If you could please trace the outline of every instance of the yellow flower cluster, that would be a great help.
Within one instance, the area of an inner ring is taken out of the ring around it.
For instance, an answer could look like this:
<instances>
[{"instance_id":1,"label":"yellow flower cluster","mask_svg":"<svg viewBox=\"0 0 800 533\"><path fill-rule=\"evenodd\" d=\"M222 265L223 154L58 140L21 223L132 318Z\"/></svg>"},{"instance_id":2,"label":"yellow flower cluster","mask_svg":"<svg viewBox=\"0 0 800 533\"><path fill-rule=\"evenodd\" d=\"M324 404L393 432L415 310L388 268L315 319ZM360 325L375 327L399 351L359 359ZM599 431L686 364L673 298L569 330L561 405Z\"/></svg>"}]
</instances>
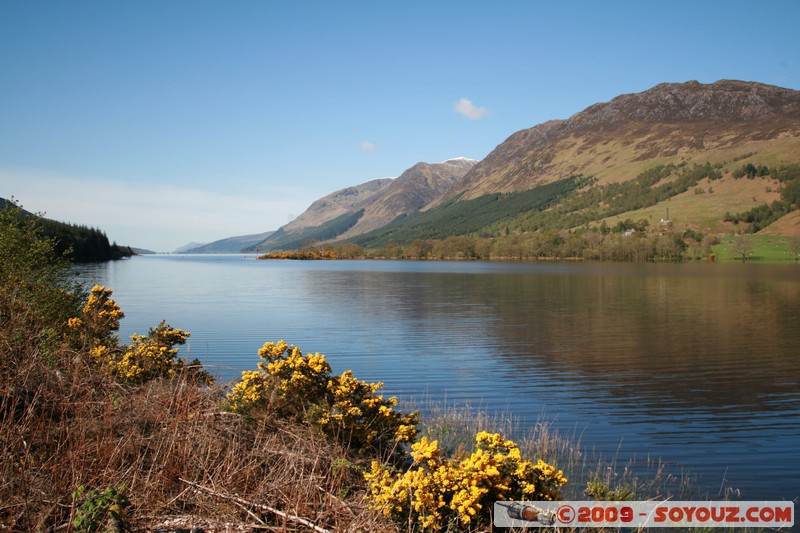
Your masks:
<instances>
[{"instance_id":1,"label":"yellow flower cluster","mask_svg":"<svg viewBox=\"0 0 800 533\"><path fill-rule=\"evenodd\" d=\"M89 298L82 310L83 314L94 319L107 331L114 330L118 330L120 326L120 320L124 318L124 314L116 302L110 298L112 290L100 285L94 285L91 290Z\"/></svg>"},{"instance_id":2,"label":"yellow flower cluster","mask_svg":"<svg viewBox=\"0 0 800 533\"><path fill-rule=\"evenodd\" d=\"M338 376L331 376L331 368L321 353L305 354L298 348L280 340L278 343L268 342L257 352L262 360L258 364L258 371L244 371L240 382L236 384L228 395L229 405L233 411L245 414L267 405L282 415L302 419L320 428L327 434L355 449L368 448L389 452L394 452L398 443L411 441L416 437L417 413L404 414L396 410L397 398L387 398L377 394L383 383L366 383L355 378L349 369Z\"/></svg>"},{"instance_id":3,"label":"yellow flower cluster","mask_svg":"<svg viewBox=\"0 0 800 533\"><path fill-rule=\"evenodd\" d=\"M413 465L406 472L396 472L376 461L372 463L372 471L365 474L370 490L368 497L373 508L401 523L416 522L421 530L436 531L453 526L483 526L489 523L488 511L496 500L556 500L561 497L560 489L567 481L562 472L540 460L535 464L523 459L517 444L495 433L481 432L476 435L475 448L471 454L460 459L448 460L439 448L437 441L430 441L424 437L412 446Z\"/></svg>"},{"instance_id":4,"label":"yellow flower cluster","mask_svg":"<svg viewBox=\"0 0 800 533\"><path fill-rule=\"evenodd\" d=\"M184 344L189 336L188 332L171 327L163 321L146 335L131 335L132 345L122 346L113 332L119 329L120 321L124 316L118 305L111 297L112 290L96 284L91 290L87 301L82 310L82 317L73 317L68 320L68 327L80 333L84 349L88 350L92 362L119 380L132 383L139 383L159 377L168 378L174 376L186 366L186 362L181 358L176 359L179 349L175 346ZM213 383L213 377L199 369L200 365L198 361L192 361L190 372L195 379L208 384Z\"/></svg>"},{"instance_id":5,"label":"yellow flower cluster","mask_svg":"<svg viewBox=\"0 0 800 533\"><path fill-rule=\"evenodd\" d=\"M302 401L303 397L310 398L316 398L323 394L327 386L331 369L324 356L318 353L304 355L300 349L283 341L277 343L267 342L257 353L264 360L258 363L259 369L275 381L278 397L283 400L291 400L296 399Z\"/></svg>"},{"instance_id":6,"label":"yellow flower cluster","mask_svg":"<svg viewBox=\"0 0 800 533\"><path fill-rule=\"evenodd\" d=\"M68 328L81 332L85 344L89 344L88 348L98 340L108 340L112 337L112 333L120 328L120 320L124 318L124 314L116 302L110 298L112 291L104 286L96 285L91 288L86 304L82 309L82 317L73 317L68 320Z\"/></svg>"},{"instance_id":7,"label":"yellow flower cluster","mask_svg":"<svg viewBox=\"0 0 800 533\"><path fill-rule=\"evenodd\" d=\"M416 437L417 413L405 415L394 409L398 402L397 398L391 397L387 399L377 393L384 383L366 383L355 378L351 370L347 370L340 375L329 379L327 386L329 410L323 422L323 426L328 433L340 435L342 440L361 447L378 447L385 443L395 444L412 440Z\"/></svg>"},{"instance_id":8,"label":"yellow flower cluster","mask_svg":"<svg viewBox=\"0 0 800 533\"><path fill-rule=\"evenodd\" d=\"M257 371L243 371L241 380L236 384L228 395L228 399L231 410L238 412L245 412L265 401L264 395L265 391L265 381L261 372Z\"/></svg>"},{"instance_id":9,"label":"yellow flower cluster","mask_svg":"<svg viewBox=\"0 0 800 533\"><path fill-rule=\"evenodd\" d=\"M126 347L119 357L114 362L115 366L113 373L125 381L139 383L160 377L173 377L184 365L183 359L176 359L179 349L174 346L184 344L190 333L171 327L162 321L148 336L135 334L131 336L132 344Z\"/></svg>"}]
</instances>

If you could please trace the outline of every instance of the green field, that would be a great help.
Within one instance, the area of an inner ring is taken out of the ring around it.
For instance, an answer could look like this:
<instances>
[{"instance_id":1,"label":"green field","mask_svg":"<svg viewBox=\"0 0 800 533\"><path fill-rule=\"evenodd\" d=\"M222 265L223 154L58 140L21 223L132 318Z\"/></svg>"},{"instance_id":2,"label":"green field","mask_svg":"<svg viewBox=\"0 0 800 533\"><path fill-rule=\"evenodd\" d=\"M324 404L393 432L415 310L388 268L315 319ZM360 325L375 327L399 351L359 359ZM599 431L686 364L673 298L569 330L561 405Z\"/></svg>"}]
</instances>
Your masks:
<instances>
[{"instance_id":1,"label":"green field","mask_svg":"<svg viewBox=\"0 0 800 533\"><path fill-rule=\"evenodd\" d=\"M751 243L751 252L747 260L748 262L767 263L781 263L794 262L797 258L790 250L790 243L792 238L788 237L760 235L746 235L745 237L749 238ZM737 262L742 260L741 256L733 250L733 242L735 237L729 236L721 239L720 244L712 246L712 250L718 262Z\"/></svg>"}]
</instances>

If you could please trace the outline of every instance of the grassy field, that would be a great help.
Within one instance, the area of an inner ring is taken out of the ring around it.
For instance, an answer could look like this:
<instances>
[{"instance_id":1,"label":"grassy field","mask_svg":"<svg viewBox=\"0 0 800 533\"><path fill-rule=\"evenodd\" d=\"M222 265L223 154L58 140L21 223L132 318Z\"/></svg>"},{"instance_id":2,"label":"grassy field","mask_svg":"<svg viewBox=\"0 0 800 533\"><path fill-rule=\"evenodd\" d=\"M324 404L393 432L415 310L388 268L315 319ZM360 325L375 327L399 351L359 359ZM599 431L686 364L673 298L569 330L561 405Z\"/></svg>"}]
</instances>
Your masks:
<instances>
[{"instance_id":1,"label":"grassy field","mask_svg":"<svg viewBox=\"0 0 800 533\"><path fill-rule=\"evenodd\" d=\"M690 228L706 233L726 234L735 231L734 225L723 221L725 214L743 212L762 204L768 204L778 199L778 184L772 180L761 178L750 180L734 180L728 176L720 180L711 181L704 179L696 187L658 204L605 219L608 225L613 227L617 222L627 219L636 221L642 219L648 220L651 225L658 224L661 219L669 217L678 230Z\"/></svg>"},{"instance_id":2,"label":"grassy field","mask_svg":"<svg viewBox=\"0 0 800 533\"><path fill-rule=\"evenodd\" d=\"M795 262L797 258L790 251L790 244L791 238L787 237L766 235L747 235L746 237L750 239L752 244L752 250L747 260L748 262L763 263L786 263ZM713 246L712 250L718 262L739 262L742 260L741 255L733 250L733 245L734 237L730 236L722 238L720 244Z\"/></svg>"}]
</instances>

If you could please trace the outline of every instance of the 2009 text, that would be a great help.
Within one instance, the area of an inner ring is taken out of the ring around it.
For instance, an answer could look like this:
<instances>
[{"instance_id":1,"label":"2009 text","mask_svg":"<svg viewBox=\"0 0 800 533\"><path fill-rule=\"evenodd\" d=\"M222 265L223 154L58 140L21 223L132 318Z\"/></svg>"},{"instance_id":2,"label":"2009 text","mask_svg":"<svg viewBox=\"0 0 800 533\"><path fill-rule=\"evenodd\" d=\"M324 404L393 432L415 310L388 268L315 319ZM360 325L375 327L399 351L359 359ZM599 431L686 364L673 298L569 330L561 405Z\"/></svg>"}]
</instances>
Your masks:
<instances>
[{"instance_id":1,"label":"2009 text","mask_svg":"<svg viewBox=\"0 0 800 533\"><path fill-rule=\"evenodd\" d=\"M596 502L573 501L569 502L495 502L494 524L499 527L528 527L537 525L583 527L691 527L695 526L716 527L790 527L794 525L794 502L777 501L767 502L724 502L680 501Z\"/></svg>"}]
</instances>

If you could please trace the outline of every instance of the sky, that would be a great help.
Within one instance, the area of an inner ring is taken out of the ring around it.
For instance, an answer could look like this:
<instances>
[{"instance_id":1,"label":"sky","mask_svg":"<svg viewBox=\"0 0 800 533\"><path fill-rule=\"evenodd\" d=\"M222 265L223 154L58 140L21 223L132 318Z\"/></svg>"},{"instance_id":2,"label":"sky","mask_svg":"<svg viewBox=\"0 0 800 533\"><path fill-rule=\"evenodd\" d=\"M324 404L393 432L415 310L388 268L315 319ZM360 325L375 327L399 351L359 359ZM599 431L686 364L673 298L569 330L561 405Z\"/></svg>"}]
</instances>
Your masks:
<instances>
[{"instance_id":1,"label":"sky","mask_svg":"<svg viewBox=\"0 0 800 533\"><path fill-rule=\"evenodd\" d=\"M513 133L552 119L564 119L593 104L669 82L741 79L800 90L800 0L735 0L449 1L161 0L113 1L1 0L0 5L0 198L15 197L26 209L58 220L98 227L119 243L167 253L188 242L208 242L227 237L275 230L302 213L317 197L379 177L395 177L419 161L438 162L455 157L483 158Z\"/></svg>"}]
</instances>

